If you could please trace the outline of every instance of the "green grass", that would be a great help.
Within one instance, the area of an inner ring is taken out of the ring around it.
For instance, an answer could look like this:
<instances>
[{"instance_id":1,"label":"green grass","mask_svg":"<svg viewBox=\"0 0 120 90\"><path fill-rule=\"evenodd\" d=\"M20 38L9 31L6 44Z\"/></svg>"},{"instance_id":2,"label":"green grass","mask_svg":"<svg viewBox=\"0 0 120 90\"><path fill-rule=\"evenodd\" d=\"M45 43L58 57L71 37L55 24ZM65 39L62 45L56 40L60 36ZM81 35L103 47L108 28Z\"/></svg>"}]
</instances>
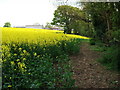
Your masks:
<instances>
[{"instance_id":1,"label":"green grass","mask_svg":"<svg viewBox=\"0 0 120 90\"><path fill-rule=\"evenodd\" d=\"M90 46L90 48L91 50L103 52L107 50L107 47L103 46L94 45Z\"/></svg>"},{"instance_id":2,"label":"green grass","mask_svg":"<svg viewBox=\"0 0 120 90\"><path fill-rule=\"evenodd\" d=\"M105 50L101 58L97 60L99 61L97 62L99 62L103 65L106 66L107 69L115 71L120 72L120 48L115 46L114 46L107 48L106 52Z\"/></svg>"},{"instance_id":3,"label":"green grass","mask_svg":"<svg viewBox=\"0 0 120 90\"><path fill-rule=\"evenodd\" d=\"M106 67L106 69L115 71L120 72L120 47L116 46L107 47L102 43L98 42L94 45L91 45L90 48L92 50L97 51L102 53L101 59L100 57L97 61L102 64L102 65Z\"/></svg>"}]
</instances>

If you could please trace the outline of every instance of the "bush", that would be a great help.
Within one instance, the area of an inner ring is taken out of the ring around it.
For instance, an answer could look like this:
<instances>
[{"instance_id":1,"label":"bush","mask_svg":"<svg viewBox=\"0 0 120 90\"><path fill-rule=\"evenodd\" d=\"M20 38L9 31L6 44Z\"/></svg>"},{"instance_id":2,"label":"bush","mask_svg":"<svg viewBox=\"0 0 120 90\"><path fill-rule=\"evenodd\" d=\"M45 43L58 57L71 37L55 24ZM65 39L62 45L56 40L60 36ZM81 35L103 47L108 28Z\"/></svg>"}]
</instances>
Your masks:
<instances>
[{"instance_id":1,"label":"bush","mask_svg":"<svg viewBox=\"0 0 120 90\"><path fill-rule=\"evenodd\" d=\"M120 42L120 30L114 30L116 31L110 30L106 32L105 35L104 42L110 46L113 45L117 45L118 44L119 46Z\"/></svg>"},{"instance_id":2,"label":"bush","mask_svg":"<svg viewBox=\"0 0 120 90\"><path fill-rule=\"evenodd\" d=\"M107 49L107 52L106 50L102 58L101 57L98 61L107 67L107 69L114 70L120 72L120 47L114 46L110 47Z\"/></svg>"},{"instance_id":3,"label":"bush","mask_svg":"<svg viewBox=\"0 0 120 90\"><path fill-rule=\"evenodd\" d=\"M80 42L79 39L75 39L77 40L72 40L68 42L66 41L61 41L61 45L60 46L63 51L68 54L75 54L79 52L79 47L80 43L77 42Z\"/></svg>"},{"instance_id":4,"label":"bush","mask_svg":"<svg viewBox=\"0 0 120 90\"><path fill-rule=\"evenodd\" d=\"M95 39L90 39L90 45L95 45Z\"/></svg>"}]
</instances>

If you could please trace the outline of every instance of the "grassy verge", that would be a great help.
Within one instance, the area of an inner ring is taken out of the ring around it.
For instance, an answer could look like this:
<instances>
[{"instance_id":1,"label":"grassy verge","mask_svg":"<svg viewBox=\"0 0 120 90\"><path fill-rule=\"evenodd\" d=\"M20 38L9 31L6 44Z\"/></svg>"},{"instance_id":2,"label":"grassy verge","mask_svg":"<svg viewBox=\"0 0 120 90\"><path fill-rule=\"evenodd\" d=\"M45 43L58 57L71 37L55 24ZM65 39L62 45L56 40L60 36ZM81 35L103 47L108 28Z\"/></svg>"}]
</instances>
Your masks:
<instances>
[{"instance_id":1,"label":"grassy verge","mask_svg":"<svg viewBox=\"0 0 120 90\"><path fill-rule=\"evenodd\" d=\"M115 46L113 46L108 48L107 48L105 52L104 50L103 56L99 59L98 60L102 65L106 66L107 69L115 71L120 72L120 57L119 59L120 55L120 48Z\"/></svg>"},{"instance_id":2,"label":"grassy verge","mask_svg":"<svg viewBox=\"0 0 120 90\"><path fill-rule=\"evenodd\" d=\"M99 62L107 68L107 69L115 71L120 72L120 47L116 46L113 46L107 47L102 43L98 42L97 41L95 45L91 45L90 49L91 47L91 50L102 52L102 57L97 60Z\"/></svg>"}]
</instances>

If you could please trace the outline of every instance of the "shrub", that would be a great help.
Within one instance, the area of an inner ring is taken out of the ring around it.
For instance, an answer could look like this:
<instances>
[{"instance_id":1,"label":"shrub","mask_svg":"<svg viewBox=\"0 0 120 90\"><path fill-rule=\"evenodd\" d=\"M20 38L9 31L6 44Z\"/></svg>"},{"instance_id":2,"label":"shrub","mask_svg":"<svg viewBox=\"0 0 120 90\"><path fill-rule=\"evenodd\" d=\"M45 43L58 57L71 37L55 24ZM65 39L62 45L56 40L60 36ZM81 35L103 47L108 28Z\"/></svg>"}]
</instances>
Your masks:
<instances>
[{"instance_id":1,"label":"shrub","mask_svg":"<svg viewBox=\"0 0 120 90\"><path fill-rule=\"evenodd\" d=\"M114 46L110 47L106 50L108 51L105 51L103 57L98 60L98 61L107 67L107 69L119 71L117 72L120 72L120 47Z\"/></svg>"},{"instance_id":2,"label":"shrub","mask_svg":"<svg viewBox=\"0 0 120 90\"><path fill-rule=\"evenodd\" d=\"M90 45L95 45L95 39L90 39Z\"/></svg>"}]
</instances>

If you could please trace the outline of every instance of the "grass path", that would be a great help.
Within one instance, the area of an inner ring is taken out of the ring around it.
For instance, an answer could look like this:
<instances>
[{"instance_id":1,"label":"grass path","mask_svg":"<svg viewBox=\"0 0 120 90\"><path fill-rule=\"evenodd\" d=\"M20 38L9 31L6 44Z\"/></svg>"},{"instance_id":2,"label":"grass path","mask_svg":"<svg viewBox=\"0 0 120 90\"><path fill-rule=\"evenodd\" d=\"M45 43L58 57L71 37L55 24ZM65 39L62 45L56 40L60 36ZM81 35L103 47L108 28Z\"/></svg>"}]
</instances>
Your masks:
<instances>
[{"instance_id":1,"label":"grass path","mask_svg":"<svg viewBox=\"0 0 120 90\"><path fill-rule=\"evenodd\" d=\"M75 86L81 88L108 88L117 87L118 85L118 83L119 79L118 81L119 74L118 74L115 72L107 70L102 65L95 60L101 56L101 52L95 51L90 50L90 46L89 43L83 42L81 45L80 51L81 52L76 55L70 57L73 71L74 75L73 74L73 79L75 79Z\"/></svg>"}]
</instances>

